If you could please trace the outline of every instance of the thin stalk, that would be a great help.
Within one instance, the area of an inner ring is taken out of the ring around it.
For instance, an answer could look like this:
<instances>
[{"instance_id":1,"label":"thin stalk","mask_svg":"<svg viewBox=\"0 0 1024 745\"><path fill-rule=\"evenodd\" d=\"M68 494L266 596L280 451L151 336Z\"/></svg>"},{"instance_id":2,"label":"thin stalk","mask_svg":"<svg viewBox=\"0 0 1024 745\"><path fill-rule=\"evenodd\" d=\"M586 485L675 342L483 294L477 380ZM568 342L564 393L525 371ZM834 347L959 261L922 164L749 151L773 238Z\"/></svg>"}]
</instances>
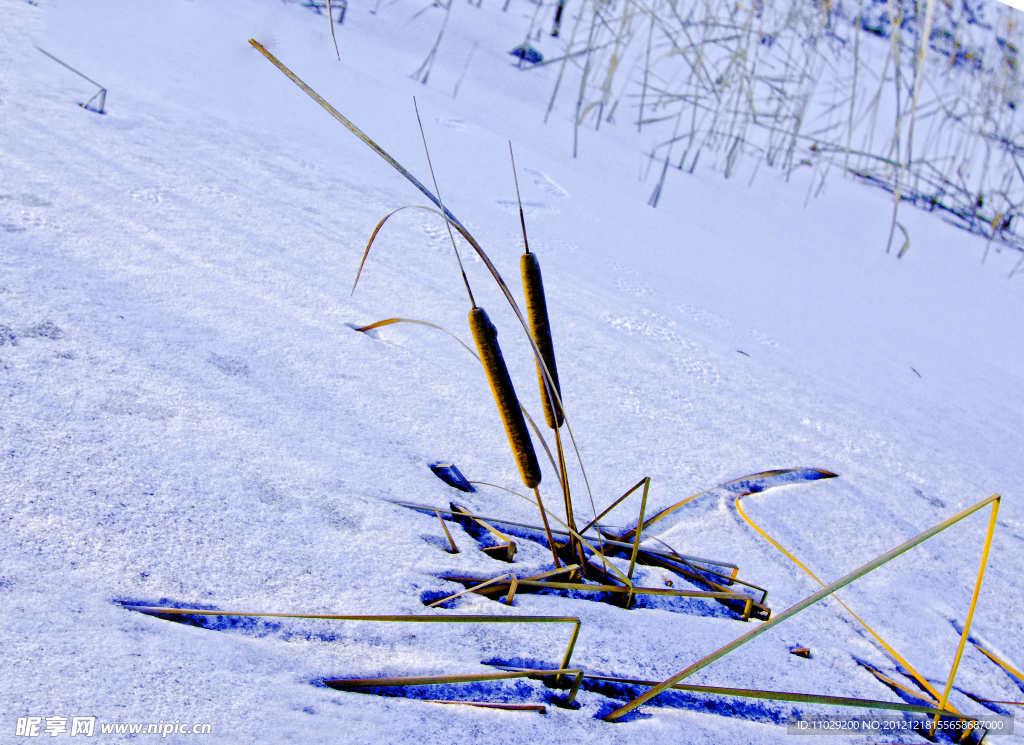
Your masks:
<instances>
[{"instance_id":1,"label":"thin stalk","mask_svg":"<svg viewBox=\"0 0 1024 745\"><path fill-rule=\"evenodd\" d=\"M581 79L580 91L579 92L574 120L573 143L573 158L576 159L578 152L578 133L587 81L590 71L593 46L593 38L597 20L599 16L597 7L595 3L593 10L593 14L587 44L588 51Z\"/></svg>"},{"instance_id":2,"label":"thin stalk","mask_svg":"<svg viewBox=\"0 0 1024 745\"><path fill-rule=\"evenodd\" d=\"M510 157L512 164L515 185L520 219L524 244L524 250L528 255L530 252L528 244L524 213L523 211L518 183L517 172L515 166L511 140L509 141Z\"/></svg>"},{"instance_id":3,"label":"thin stalk","mask_svg":"<svg viewBox=\"0 0 1024 745\"><path fill-rule=\"evenodd\" d=\"M426 85L440 44L444 34L449 18L451 8L454 0L448 0L445 10L445 15L437 37L432 48L418 70L413 74L413 78Z\"/></svg>"},{"instance_id":4,"label":"thin stalk","mask_svg":"<svg viewBox=\"0 0 1024 745\"><path fill-rule=\"evenodd\" d=\"M547 518L547 514L542 502L538 487L534 487L534 491L537 501L537 506L539 508L546 537L553 557L554 565L556 569L560 567L561 563L557 554L556 546L551 531Z\"/></svg>"},{"instance_id":5,"label":"thin stalk","mask_svg":"<svg viewBox=\"0 0 1024 745\"><path fill-rule=\"evenodd\" d=\"M992 540L997 521L999 501L995 501L993 505L974 589L968 613L947 682L937 708L945 709L969 634L981 587L987 563ZM939 718L937 714L932 723L931 728L934 734Z\"/></svg>"},{"instance_id":6,"label":"thin stalk","mask_svg":"<svg viewBox=\"0 0 1024 745\"><path fill-rule=\"evenodd\" d=\"M644 72L640 104L636 130L640 133L643 121L643 114L650 70L650 56L655 20L655 13L652 8L650 11L651 18L646 51Z\"/></svg>"},{"instance_id":7,"label":"thin stalk","mask_svg":"<svg viewBox=\"0 0 1024 745\"><path fill-rule=\"evenodd\" d=\"M477 43L475 42L468 56L464 67L455 85L453 92L453 99L457 97L458 90L469 68L471 60L477 48Z\"/></svg>"},{"instance_id":8,"label":"thin stalk","mask_svg":"<svg viewBox=\"0 0 1024 745\"><path fill-rule=\"evenodd\" d=\"M432 165L421 119L418 111L418 107L415 96L413 96L414 107L424 146L429 168L432 178L438 202L442 212L446 212L441 197ZM445 219L445 224L450 237L453 250L456 256L462 277L473 309L477 308L454 238L449 221Z\"/></svg>"},{"instance_id":9,"label":"thin stalk","mask_svg":"<svg viewBox=\"0 0 1024 745\"><path fill-rule=\"evenodd\" d=\"M546 124L553 107L560 85L567 63L572 55L571 51L579 25L585 10L586 3L585 0L575 20L565 55L562 59L562 63L543 121Z\"/></svg>"},{"instance_id":10,"label":"thin stalk","mask_svg":"<svg viewBox=\"0 0 1024 745\"><path fill-rule=\"evenodd\" d=\"M853 80L852 84L846 148L844 160L844 176L847 175L850 150L853 131L853 123L855 107L857 87L857 81L859 65L859 43L861 30L862 6L863 0L858 0L858 7L854 30L855 37L853 69Z\"/></svg>"},{"instance_id":11,"label":"thin stalk","mask_svg":"<svg viewBox=\"0 0 1024 745\"><path fill-rule=\"evenodd\" d=\"M340 53L337 42L334 29L332 6L331 5L331 0L327 0L327 4L329 24L331 35L338 61L340 61Z\"/></svg>"},{"instance_id":12,"label":"thin stalk","mask_svg":"<svg viewBox=\"0 0 1024 745\"><path fill-rule=\"evenodd\" d=\"M899 47L899 40L902 17L901 13L894 16L893 5L893 0L888 0L890 17L894 25L893 38L893 45L895 60L895 68L896 118L894 136L896 155L896 160L900 161L901 150L900 143L900 136L902 125L902 120L900 107L901 99L901 57ZM890 253L897 222L898 210L901 197L900 190L903 170L901 167L897 172L894 194L893 212L886 253Z\"/></svg>"}]
</instances>

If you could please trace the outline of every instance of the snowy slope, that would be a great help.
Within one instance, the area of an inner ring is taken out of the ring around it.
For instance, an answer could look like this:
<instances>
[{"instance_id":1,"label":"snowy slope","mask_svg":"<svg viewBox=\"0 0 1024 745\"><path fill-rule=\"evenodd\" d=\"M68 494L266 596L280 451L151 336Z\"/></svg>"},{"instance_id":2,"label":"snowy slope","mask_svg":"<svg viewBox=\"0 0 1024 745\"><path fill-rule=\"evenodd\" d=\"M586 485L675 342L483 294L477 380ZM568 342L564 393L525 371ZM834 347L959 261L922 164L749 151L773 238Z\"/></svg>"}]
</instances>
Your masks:
<instances>
[{"instance_id":1,"label":"snowy slope","mask_svg":"<svg viewBox=\"0 0 1024 745\"><path fill-rule=\"evenodd\" d=\"M1004 496L973 632L1019 668L1024 661L1020 571L1024 565L1022 280L1005 280L1016 257L992 253L982 265L983 242L914 209L901 214L916 243L901 262L884 254L890 197L839 178L804 207L807 184L762 171L752 183L708 173L675 179L652 211L637 139L627 126L586 133L573 161L571 122L542 122L554 70L519 71L509 62L533 5L456 5L429 84L410 80L435 38L437 17L409 23L410 8L353 3L337 33L343 61L335 59L325 17L281 1L173 0L157 9L125 0L0 0L0 308L1 598L0 733L10 737L18 717L94 715L101 722L210 722L217 742L466 742L501 737L517 742L766 742L784 739L787 714L827 708L749 701L645 707L646 717L613 726L600 720L611 699L584 690L578 711L549 707L546 717L331 691L317 684L322 678L489 671L484 659L558 663L568 636L566 628L387 625L292 621L211 632L125 611L116 601L297 613L459 613L578 616L584 623L573 661L590 672L663 680L751 628L701 601L652 603L630 611L587 600L520 594L512 608L469 595L451 611L426 611L422 596L459 588L437 578L446 573L498 576L511 568L482 554L468 533L452 528L462 554L446 554L438 521L390 504L391 499L445 507L452 498L484 513L535 524L536 508L497 489L462 496L434 477L426 463L452 459L470 479L522 489L480 366L444 333L407 324L360 335L351 327L394 316L433 321L469 343L466 299L442 222L422 211L399 212L380 233L355 295L348 294L367 237L388 210L426 200L247 44L254 37L420 178L430 180L410 97L416 94L445 204L471 229L517 294L521 246L507 142L514 141L532 245L543 264L565 402L599 511L643 476L652 477L652 510L746 473L798 465L828 469L841 477L745 498L747 513L825 580L836 578L995 491ZM979 513L840 595L931 681L945 682L976 576L987 519ZM826 601L694 677L692 682L900 701L853 658L897 675L893 661L836 602ZM735 562L777 613L819 587L740 520L725 491L698 500L662 537L678 550ZM466 261L475 296L494 320L521 399L536 416L541 410L529 348L480 260ZM969 645L956 685L982 699L1023 701L1024 690ZM109 88L105 117L80 109L94 88L34 50L36 44ZM521 576L547 569L550 555L524 540L513 567ZM510 700L543 703L551 694L538 681L495 685ZM593 515L579 471L571 473L579 514ZM950 701L969 714L986 711L957 690ZM554 503L554 474L547 467L542 491ZM810 661L788 654L791 645L811 646ZM474 63L451 98L474 42ZM643 569L647 584L662 584L665 573ZM612 516L635 521L635 501Z\"/></svg>"}]
</instances>

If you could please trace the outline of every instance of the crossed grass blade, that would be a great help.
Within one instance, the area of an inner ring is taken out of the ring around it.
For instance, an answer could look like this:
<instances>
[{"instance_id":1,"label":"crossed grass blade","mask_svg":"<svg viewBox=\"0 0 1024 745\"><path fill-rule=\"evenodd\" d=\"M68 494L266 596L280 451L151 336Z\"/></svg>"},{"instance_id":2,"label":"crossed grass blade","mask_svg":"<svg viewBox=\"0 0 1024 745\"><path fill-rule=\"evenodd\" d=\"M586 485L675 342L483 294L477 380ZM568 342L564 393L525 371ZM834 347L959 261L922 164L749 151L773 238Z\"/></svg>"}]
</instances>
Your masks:
<instances>
[{"instance_id":1,"label":"crossed grass blade","mask_svg":"<svg viewBox=\"0 0 1024 745\"><path fill-rule=\"evenodd\" d=\"M605 721L615 721L668 688L701 670L791 617L812 606L846 586L990 504L993 506L983 559L969 613L969 617L973 615L995 523L1000 495L995 494L945 520L841 578L775 616L774 618L724 646L604 717ZM952 683L969 628L969 623L965 627L947 686L947 692ZM946 696L938 697L943 714L958 715L946 702Z\"/></svg>"},{"instance_id":2,"label":"crossed grass blade","mask_svg":"<svg viewBox=\"0 0 1024 745\"><path fill-rule=\"evenodd\" d=\"M953 669L949 677L945 693L940 695L933 685L869 625L841 600L837 596L835 599L899 664L903 666L932 698L940 709L947 708L946 703L967 638L966 631L961 635L961 640L955 657ZM750 518L743 509L741 501L747 494L736 497L735 504L738 513L745 522L815 581L824 588L825 584L800 560L769 535ZM991 541L991 532L995 524L995 515L998 510L998 501L994 503L989 533L986 539L981 567L970 609L967 625L969 629L987 559L988 551ZM878 671L870 670L886 684L902 688L899 684L884 677ZM909 690L913 695L919 695ZM947 707L956 712L952 707Z\"/></svg>"}]
</instances>

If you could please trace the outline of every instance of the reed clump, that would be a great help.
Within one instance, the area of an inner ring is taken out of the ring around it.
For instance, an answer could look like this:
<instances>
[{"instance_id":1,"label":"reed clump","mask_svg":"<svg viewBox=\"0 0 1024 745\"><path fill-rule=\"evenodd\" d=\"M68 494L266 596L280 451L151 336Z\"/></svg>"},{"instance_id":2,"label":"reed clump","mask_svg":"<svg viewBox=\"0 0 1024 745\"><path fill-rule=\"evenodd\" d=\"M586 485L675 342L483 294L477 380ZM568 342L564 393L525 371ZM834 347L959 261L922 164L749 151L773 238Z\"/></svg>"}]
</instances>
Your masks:
<instances>
[{"instance_id":1,"label":"reed clump","mask_svg":"<svg viewBox=\"0 0 1024 745\"><path fill-rule=\"evenodd\" d=\"M990 519L972 599L960 637L960 643L942 695L874 632L872 636L934 697L936 707L923 710L934 717L930 728L933 735L940 717L952 716L968 721L947 703L967 641L997 521L1000 496L996 494L949 518L829 585L822 584L821 590L772 617L764 602L768 591L737 579L735 571L731 576L715 571L708 572L706 565L729 566L721 562L684 556L659 540L669 552L641 550L641 539L646 528L710 490L686 499L646 520L645 515L650 479L645 477L602 513L580 531L573 521L565 459L557 426L553 428L557 445L559 478L566 504L565 531L557 531L569 537L564 545L556 545L536 486L540 483L540 472L524 420L526 415L519 403L497 342L497 331L484 310L476 305L464 270L463 277L472 307L469 316L470 326L524 482L535 491L538 507L544 520L544 532L552 553L555 566L553 570L520 580L514 572L495 578L452 577L448 579L468 582L467 592L490 588L504 590L505 580L509 586L506 603L510 605L519 586L533 586L543 590L565 589L577 592L609 592L617 594L625 607L630 608L636 594L674 595L682 597L698 597L744 603L743 621L751 619L755 604L751 595L726 588L727 584L743 584L752 589L761 591L761 599L756 604L763 613L764 623L662 682L636 681L648 689L645 693L604 716L604 721L615 721L660 693L671 688L780 623L810 607L925 541L991 504ZM504 294L528 336L539 368L543 371L542 384L547 396L560 405L551 373L537 342L539 335L532 329L544 327L551 336L546 313L541 314L536 303L528 325L506 284L478 243L442 204L439 190L435 197L410 174L261 46L250 40L253 45L307 93L420 189L438 207L448 226L456 228L478 253ZM746 517L739 503L740 497L765 491L763 479L794 474L805 480L835 477L834 473L812 469L786 469L755 474L734 481L744 492L736 497L735 508L748 524L816 580L813 574L789 552ZM632 580L634 567L644 554L648 554L653 565L669 567L680 576L707 584L715 591L709 592L639 587ZM643 494L636 526L616 536L601 528L599 519L641 487ZM741 694L757 698L848 705L911 711L906 705L847 698L813 696L746 689ZM360 679L349 679L343 682L360 686L396 685L416 685L502 678L507 676L472 675ZM457 619L434 616L319 616L306 617L343 619L477 622L490 616L467 616ZM547 672L560 677L564 673L575 673L569 698L573 697L583 676L583 670L566 668L579 630L578 619L562 617L554 621L573 621L577 625L561 668ZM630 561L627 575L606 560L605 545L623 554L625 549L630 549ZM537 268L534 291L543 302L543 284L539 280L539 266L534 259L523 262L523 266ZM559 566L559 550L567 550L579 557L579 564L567 561L564 567ZM586 579L601 578L600 587L574 581L577 568ZM452 505L453 512L474 520L495 533L482 519ZM596 527L600 548L595 547L583 534ZM568 582L541 582L561 574L571 574ZM277 615L281 614L229 613L212 611L220 615ZM510 561L514 552L514 544L510 540L506 547ZM170 613L193 613L192 609L171 609ZM403 319L389 319L372 326L399 322ZM164 609L135 607L138 610L168 612ZM729 689L717 688L714 692L730 694ZM441 510L426 508L439 518ZM526 257L529 251L523 222ZM553 619L533 617L531 621L548 621ZM602 567L589 560L600 557ZM458 259L458 250L452 235L452 245ZM922 713L922 707L913 706L917 713ZM518 669L512 677L518 677L523 671ZM571 429L565 419L566 428L571 437ZM606 680L616 680L601 676L590 676ZM529 529L521 523L509 523ZM584 546L590 550L590 557L584 551ZM537 430L538 439L543 443L543 438ZM693 562L705 565L703 570ZM511 622L503 616L500 622ZM632 545L625 540L632 537Z\"/></svg>"},{"instance_id":2,"label":"reed clump","mask_svg":"<svg viewBox=\"0 0 1024 745\"><path fill-rule=\"evenodd\" d=\"M1024 251L1024 123L1015 113L1024 102L1024 79L1021 75L1024 28L1017 10L998 3L904 0L807 3L799 0L759 0L747 4L728 0L652 0L643 3L580 0L564 3L531 3L526 37L544 49L544 61L520 66L524 73L552 64L557 65L544 122L557 106L572 122L573 157L588 152L587 131L622 124L634 129L647 160L645 177L652 180L649 204L658 207L672 171L692 172L700 165L721 171L728 178L745 171L753 179L762 165L790 175L799 170L809 174L807 198L824 190L829 176L849 176L892 193L893 215L887 247L899 256L912 246L895 217L901 202L939 213L947 221L989 240L990 246ZM557 15L557 26L571 14L571 32L538 41ZM434 64L437 41L423 65ZM449 15L452 4L434 6Z\"/></svg>"}]
</instances>

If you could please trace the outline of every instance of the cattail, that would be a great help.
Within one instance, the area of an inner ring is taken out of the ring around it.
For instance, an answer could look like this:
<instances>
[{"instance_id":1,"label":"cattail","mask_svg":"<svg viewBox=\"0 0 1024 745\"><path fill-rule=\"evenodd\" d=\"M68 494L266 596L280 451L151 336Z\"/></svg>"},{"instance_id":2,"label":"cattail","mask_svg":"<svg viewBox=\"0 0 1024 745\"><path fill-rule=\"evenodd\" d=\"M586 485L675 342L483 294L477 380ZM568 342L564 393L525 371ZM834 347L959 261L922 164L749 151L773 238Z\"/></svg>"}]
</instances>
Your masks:
<instances>
[{"instance_id":1,"label":"cattail","mask_svg":"<svg viewBox=\"0 0 1024 745\"><path fill-rule=\"evenodd\" d=\"M524 484L532 489L541 483L541 472L517 397L497 340L497 331L483 308L475 307L469 313L470 327L486 374Z\"/></svg>"},{"instance_id":2,"label":"cattail","mask_svg":"<svg viewBox=\"0 0 1024 745\"><path fill-rule=\"evenodd\" d=\"M528 316L531 332L545 366L550 374L554 390L560 400L561 395L540 266L536 256L531 253L524 253L521 257L521 270ZM538 362L537 368L541 394L546 422L550 429L558 429L564 420L560 405L549 392L544 372Z\"/></svg>"}]
</instances>

